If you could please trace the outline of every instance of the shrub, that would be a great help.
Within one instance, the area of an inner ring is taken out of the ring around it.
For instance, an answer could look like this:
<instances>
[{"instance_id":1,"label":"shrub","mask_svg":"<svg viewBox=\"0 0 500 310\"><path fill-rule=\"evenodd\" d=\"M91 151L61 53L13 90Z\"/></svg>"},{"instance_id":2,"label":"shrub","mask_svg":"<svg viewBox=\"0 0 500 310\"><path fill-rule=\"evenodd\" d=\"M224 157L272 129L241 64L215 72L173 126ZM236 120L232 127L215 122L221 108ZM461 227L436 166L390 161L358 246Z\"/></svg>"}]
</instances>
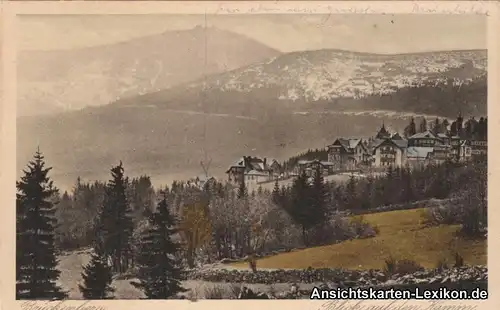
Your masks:
<instances>
[{"instance_id":1,"label":"shrub","mask_svg":"<svg viewBox=\"0 0 500 310\"><path fill-rule=\"evenodd\" d=\"M487 226L487 183L486 166L477 165L473 166L475 172L468 184L467 188L458 194L458 205L460 208L460 222L462 226L461 232L466 235L473 237L482 237L484 238Z\"/></svg>"},{"instance_id":2,"label":"shrub","mask_svg":"<svg viewBox=\"0 0 500 310\"><path fill-rule=\"evenodd\" d=\"M447 263L446 259L439 259L437 263L436 264L436 270L438 270L440 272L444 270L449 269L448 263Z\"/></svg>"},{"instance_id":3,"label":"shrub","mask_svg":"<svg viewBox=\"0 0 500 310\"><path fill-rule=\"evenodd\" d=\"M384 271L389 274L393 274L395 273L397 261L396 260L394 257L391 256L385 260L385 266Z\"/></svg>"},{"instance_id":4,"label":"shrub","mask_svg":"<svg viewBox=\"0 0 500 310\"><path fill-rule=\"evenodd\" d=\"M456 252L454 256L455 260L454 268L455 267L460 267L464 266L464 260L462 256L457 252Z\"/></svg>"},{"instance_id":5,"label":"shrub","mask_svg":"<svg viewBox=\"0 0 500 310\"><path fill-rule=\"evenodd\" d=\"M355 216L350 219L337 214L326 222L316 226L309 230L308 238L312 245L317 246L341 242L347 240L358 238L365 238L374 237L378 232L378 228L372 226L364 219L363 215Z\"/></svg>"},{"instance_id":6,"label":"shrub","mask_svg":"<svg viewBox=\"0 0 500 310\"><path fill-rule=\"evenodd\" d=\"M230 286L230 291L231 297L234 297L234 299L238 298L239 294L240 295L242 288L242 286L237 284L232 283Z\"/></svg>"},{"instance_id":7,"label":"shrub","mask_svg":"<svg viewBox=\"0 0 500 310\"><path fill-rule=\"evenodd\" d=\"M204 298L207 299L224 299L224 288L220 285L212 285L214 286L209 286L205 288L204 293Z\"/></svg>"},{"instance_id":8,"label":"shrub","mask_svg":"<svg viewBox=\"0 0 500 310\"><path fill-rule=\"evenodd\" d=\"M365 219L363 215L359 215L352 218L351 217L350 224L351 228L353 231L356 237L361 239L365 238L369 238L373 237L377 234L377 230L368 223Z\"/></svg>"},{"instance_id":9,"label":"shrub","mask_svg":"<svg viewBox=\"0 0 500 310\"><path fill-rule=\"evenodd\" d=\"M391 274L396 274L403 275L415 273L415 272L424 270L424 268L416 262L412 260L408 259L403 259L397 260L393 257L389 257L389 258L385 260L385 265L386 265L384 269L386 273Z\"/></svg>"},{"instance_id":10,"label":"shrub","mask_svg":"<svg viewBox=\"0 0 500 310\"><path fill-rule=\"evenodd\" d=\"M433 226L444 224L449 225L456 224L460 223L460 216L461 218L460 209L458 206L454 205L449 201L447 201L447 204L429 208L424 209L421 214L422 219L424 225Z\"/></svg>"},{"instance_id":11,"label":"shrub","mask_svg":"<svg viewBox=\"0 0 500 310\"><path fill-rule=\"evenodd\" d=\"M218 285L214 285L206 287L204 291L204 298L207 299L238 299L238 297L241 291L241 286L236 284L232 284L228 287L229 286Z\"/></svg>"}]
</instances>

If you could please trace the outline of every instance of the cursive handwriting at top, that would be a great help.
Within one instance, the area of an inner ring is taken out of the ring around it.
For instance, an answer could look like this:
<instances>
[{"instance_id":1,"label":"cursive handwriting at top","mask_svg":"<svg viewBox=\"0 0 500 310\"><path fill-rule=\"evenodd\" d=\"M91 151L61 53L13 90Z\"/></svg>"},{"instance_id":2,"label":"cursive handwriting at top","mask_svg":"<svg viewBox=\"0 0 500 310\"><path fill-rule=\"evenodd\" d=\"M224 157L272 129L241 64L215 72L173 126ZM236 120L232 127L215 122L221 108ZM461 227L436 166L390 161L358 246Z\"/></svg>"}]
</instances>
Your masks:
<instances>
[{"instance_id":1,"label":"cursive handwriting at top","mask_svg":"<svg viewBox=\"0 0 500 310\"><path fill-rule=\"evenodd\" d=\"M217 6L214 14L220 13L237 14L255 14L272 13L276 14L283 13L308 14L383 14L389 12L383 12L375 7L370 7L369 5L361 6L357 5L342 7L320 4L316 6L303 6L289 7L271 6L265 3L261 3L247 7L243 6L228 5L223 3ZM488 6L481 2L468 5L463 5L457 4L453 6L449 6L441 4L434 4L430 2L421 3L413 2L409 13L424 14L428 13L445 14L466 14L489 15Z\"/></svg>"}]
</instances>

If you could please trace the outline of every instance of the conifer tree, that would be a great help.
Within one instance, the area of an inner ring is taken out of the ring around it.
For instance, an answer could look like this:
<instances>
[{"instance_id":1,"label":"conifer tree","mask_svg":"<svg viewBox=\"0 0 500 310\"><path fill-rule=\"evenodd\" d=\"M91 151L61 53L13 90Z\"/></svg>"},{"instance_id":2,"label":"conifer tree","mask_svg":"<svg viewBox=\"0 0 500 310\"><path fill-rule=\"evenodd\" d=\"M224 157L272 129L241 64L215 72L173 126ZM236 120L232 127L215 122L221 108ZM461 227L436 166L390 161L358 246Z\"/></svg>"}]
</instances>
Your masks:
<instances>
[{"instance_id":1,"label":"conifer tree","mask_svg":"<svg viewBox=\"0 0 500 310\"><path fill-rule=\"evenodd\" d=\"M246 185L244 181L242 181L239 186L237 195L238 199L243 199L248 197L248 191Z\"/></svg>"},{"instance_id":2,"label":"conifer tree","mask_svg":"<svg viewBox=\"0 0 500 310\"><path fill-rule=\"evenodd\" d=\"M89 264L83 267L82 277L83 279L83 285L79 283L79 289L85 299L113 299L112 295L115 290L111 285L112 281L112 271L111 267L108 263L107 257L101 243L99 242L95 245Z\"/></svg>"},{"instance_id":3,"label":"conifer tree","mask_svg":"<svg viewBox=\"0 0 500 310\"><path fill-rule=\"evenodd\" d=\"M357 208L358 202L357 187L358 183L354 175L351 175L345 187L345 194L343 198L344 198L345 208L348 209L353 209Z\"/></svg>"},{"instance_id":4,"label":"conifer tree","mask_svg":"<svg viewBox=\"0 0 500 310\"><path fill-rule=\"evenodd\" d=\"M263 194L264 192L264 190L260 184L259 187L257 189L257 193L259 196Z\"/></svg>"},{"instance_id":5,"label":"conifer tree","mask_svg":"<svg viewBox=\"0 0 500 310\"><path fill-rule=\"evenodd\" d=\"M404 202L410 202L414 200L415 196L412 178L412 173L411 169L409 165L406 165L401 171L401 183L402 187L401 196L401 200Z\"/></svg>"},{"instance_id":6,"label":"conifer tree","mask_svg":"<svg viewBox=\"0 0 500 310\"><path fill-rule=\"evenodd\" d=\"M442 126L440 122L440 119L438 118L436 118L434 123L433 126L433 133L436 135L442 132Z\"/></svg>"},{"instance_id":7,"label":"conifer tree","mask_svg":"<svg viewBox=\"0 0 500 310\"><path fill-rule=\"evenodd\" d=\"M302 235L304 244L308 245L306 232L310 228L315 225L311 221L309 206L310 206L310 188L307 175L303 171L294 181L290 190L291 198L290 203L287 210L291 217L297 224L301 226L302 230Z\"/></svg>"},{"instance_id":8,"label":"conifer tree","mask_svg":"<svg viewBox=\"0 0 500 310\"><path fill-rule=\"evenodd\" d=\"M149 219L149 227L141 236L140 252L137 262L139 267L138 282L132 282L132 285L142 290L148 299L167 299L172 297L176 294L185 291L180 284L182 270L176 261L175 255L180 249L180 245L176 243L172 240L172 235L177 231L174 229L175 221L174 217L170 214L167 203L167 197L164 195L156 210Z\"/></svg>"},{"instance_id":9,"label":"conifer tree","mask_svg":"<svg viewBox=\"0 0 500 310\"><path fill-rule=\"evenodd\" d=\"M55 217L55 209L53 198L58 192L48 175L51 168L45 166L44 157L38 149L32 161L30 161L20 181L16 182L17 191L16 200L16 299L36 299L40 300L55 299L62 299L68 296L55 284L61 272L57 269L56 253L54 236L57 223Z\"/></svg>"},{"instance_id":10,"label":"conifer tree","mask_svg":"<svg viewBox=\"0 0 500 310\"><path fill-rule=\"evenodd\" d=\"M107 255L111 256L113 263L114 272L124 272L128 267L128 259L131 258L131 239L133 231L133 222L131 216L131 210L126 195L127 180L124 176L124 169L121 161L119 165L111 169L112 178L106 186L103 207L101 211L100 220L97 233L103 242L103 247L106 251Z\"/></svg>"},{"instance_id":11,"label":"conifer tree","mask_svg":"<svg viewBox=\"0 0 500 310\"><path fill-rule=\"evenodd\" d=\"M395 193L398 191L395 181L397 179L396 172L393 166L389 165L386 171L385 176L385 184L383 198L383 202L385 205L389 205L393 203L394 203L395 199L394 198Z\"/></svg>"},{"instance_id":12,"label":"conifer tree","mask_svg":"<svg viewBox=\"0 0 500 310\"><path fill-rule=\"evenodd\" d=\"M370 209L373 203L374 193L374 180L375 182L373 175L369 174L366 179L366 181L364 191L362 194L361 207L363 209Z\"/></svg>"},{"instance_id":13,"label":"conifer tree","mask_svg":"<svg viewBox=\"0 0 500 310\"><path fill-rule=\"evenodd\" d=\"M416 125L414 121L414 118L411 118L410 124L404 129L404 134L406 137L407 138L413 136L415 133L416 135Z\"/></svg>"},{"instance_id":14,"label":"conifer tree","mask_svg":"<svg viewBox=\"0 0 500 310\"><path fill-rule=\"evenodd\" d=\"M328 194L321 169L317 167L315 172L309 193L310 205L309 216L309 220L311 223L311 225L317 225L325 221L326 221L327 210L327 204Z\"/></svg>"},{"instance_id":15,"label":"conifer tree","mask_svg":"<svg viewBox=\"0 0 500 310\"><path fill-rule=\"evenodd\" d=\"M422 132L420 133L427 131L427 122L425 118L422 118L422 120L420 124L419 132Z\"/></svg>"},{"instance_id":16,"label":"conifer tree","mask_svg":"<svg viewBox=\"0 0 500 310\"><path fill-rule=\"evenodd\" d=\"M274 186L272 193L272 199L273 203L279 206L281 206L281 201L280 188L278 182L278 180L276 180Z\"/></svg>"}]
</instances>

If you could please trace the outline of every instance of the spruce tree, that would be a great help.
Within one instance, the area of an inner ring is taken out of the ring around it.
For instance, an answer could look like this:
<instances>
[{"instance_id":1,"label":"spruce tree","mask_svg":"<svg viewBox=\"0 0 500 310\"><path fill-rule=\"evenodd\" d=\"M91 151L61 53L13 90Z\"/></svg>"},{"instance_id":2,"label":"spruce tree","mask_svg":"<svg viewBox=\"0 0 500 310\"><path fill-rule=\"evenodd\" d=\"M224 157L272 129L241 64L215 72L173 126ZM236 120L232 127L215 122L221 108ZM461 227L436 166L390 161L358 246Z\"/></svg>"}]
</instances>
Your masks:
<instances>
[{"instance_id":1,"label":"spruce tree","mask_svg":"<svg viewBox=\"0 0 500 310\"><path fill-rule=\"evenodd\" d=\"M83 285L79 283L79 289L85 299L113 299L112 294L115 289L111 286L112 280L112 271L111 267L108 263L107 257L100 243L97 243L94 248L89 264L83 267L82 277L83 279Z\"/></svg>"},{"instance_id":2,"label":"spruce tree","mask_svg":"<svg viewBox=\"0 0 500 310\"><path fill-rule=\"evenodd\" d=\"M257 189L257 193L259 196L263 194L264 192L264 190L260 184L259 187Z\"/></svg>"},{"instance_id":3,"label":"spruce tree","mask_svg":"<svg viewBox=\"0 0 500 310\"><path fill-rule=\"evenodd\" d=\"M291 217L297 224L301 226L302 230L302 234L304 245L308 245L306 232L310 228L315 224L311 222L310 205L310 187L307 176L304 171L295 179L292 185L290 192L291 196L290 203L287 210Z\"/></svg>"},{"instance_id":4,"label":"spruce tree","mask_svg":"<svg viewBox=\"0 0 500 310\"><path fill-rule=\"evenodd\" d=\"M113 261L113 267L115 272L122 272L126 271L131 254L131 239L133 231L133 223L131 215L131 210L126 195L126 187L128 182L124 176L124 170L121 161L119 165L111 169L112 178L105 187L105 196L102 211L101 209L100 220L97 233L103 242L103 247L106 251L106 254L112 257Z\"/></svg>"},{"instance_id":5,"label":"spruce tree","mask_svg":"<svg viewBox=\"0 0 500 310\"><path fill-rule=\"evenodd\" d=\"M411 118L409 125L404 129L404 134L406 138L410 137L416 134L416 125L414 121L414 118Z\"/></svg>"},{"instance_id":6,"label":"spruce tree","mask_svg":"<svg viewBox=\"0 0 500 310\"><path fill-rule=\"evenodd\" d=\"M328 194L321 169L317 167L315 172L309 193L310 204L309 217L310 222L311 220L311 225L317 225L321 223L326 221L327 211L327 204Z\"/></svg>"},{"instance_id":7,"label":"spruce tree","mask_svg":"<svg viewBox=\"0 0 500 310\"><path fill-rule=\"evenodd\" d=\"M276 180L274 186L272 193L272 199L273 203L279 206L281 206L281 199L280 188L278 182L278 180Z\"/></svg>"},{"instance_id":8,"label":"spruce tree","mask_svg":"<svg viewBox=\"0 0 500 310\"><path fill-rule=\"evenodd\" d=\"M248 198L248 191L246 186L245 181L241 181L243 182L240 182L237 195L238 199L241 199Z\"/></svg>"},{"instance_id":9,"label":"spruce tree","mask_svg":"<svg viewBox=\"0 0 500 310\"><path fill-rule=\"evenodd\" d=\"M32 161L30 161L20 181L16 182L17 191L16 202L16 299L30 299L47 300L67 298L67 294L55 284L61 273L57 268L56 252L54 236L57 223L55 216L55 208L53 199L59 191L54 186L48 175L51 168L45 166L44 157L38 149Z\"/></svg>"},{"instance_id":10,"label":"spruce tree","mask_svg":"<svg viewBox=\"0 0 500 310\"><path fill-rule=\"evenodd\" d=\"M366 181L364 187L364 192L362 193L361 208L366 210L371 208L373 204L374 196L374 180L375 182L373 175L369 174L366 179Z\"/></svg>"},{"instance_id":11,"label":"spruce tree","mask_svg":"<svg viewBox=\"0 0 500 310\"><path fill-rule=\"evenodd\" d=\"M399 192L399 188L398 184L395 184L395 180L397 179L396 175L396 171L392 165L389 165L386 171L384 183L385 183L384 191L383 200L384 205L389 205L393 204L395 200L394 197L395 193Z\"/></svg>"},{"instance_id":12,"label":"spruce tree","mask_svg":"<svg viewBox=\"0 0 500 310\"><path fill-rule=\"evenodd\" d=\"M419 132L423 133L423 132L427 131L427 122L425 118L422 118L422 120L420 124Z\"/></svg>"},{"instance_id":13,"label":"spruce tree","mask_svg":"<svg viewBox=\"0 0 500 310\"><path fill-rule=\"evenodd\" d=\"M345 194L343 198L344 198L345 208L349 210L356 209L358 206L358 194L357 192L358 182L354 175L351 175L345 187Z\"/></svg>"},{"instance_id":14,"label":"spruce tree","mask_svg":"<svg viewBox=\"0 0 500 310\"><path fill-rule=\"evenodd\" d=\"M182 270L176 261L175 255L180 249L180 245L172 240L172 235L178 231L174 229L175 219L170 213L168 208L166 195L164 195L156 210L149 219L149 227L141 236L140 252L137 262L139 267L138 282L132 282L132 285L142 290L148 299L167 299L172 297L181 292L185 291L180 284Z\"/></svg>"},{"instance_id":15,"label":"spruce tree","mask_svg":"<svg viewBox=\"0 0 500 310\"><path fill-rule=\"evenodd\" d=\"M440 122L439 118L436 118L433 126L433 133L436 135L442 132L442 128L441 128L442 126Z\"/></svg>"},{"instance_id":16,"label":"spruce tree","mask_svg":"<svg viewBox=\"0 0 500 310\"><path fill-rule=\"evenodd\" d=\"M410 202L414 201L415 197L414 187L412 177L413 179L412 172L412 171L409 165L407 165L401 170L402 175L401 180L402 189L401 194L401 201L404 202Z\"/></svg>"}]
</instances>

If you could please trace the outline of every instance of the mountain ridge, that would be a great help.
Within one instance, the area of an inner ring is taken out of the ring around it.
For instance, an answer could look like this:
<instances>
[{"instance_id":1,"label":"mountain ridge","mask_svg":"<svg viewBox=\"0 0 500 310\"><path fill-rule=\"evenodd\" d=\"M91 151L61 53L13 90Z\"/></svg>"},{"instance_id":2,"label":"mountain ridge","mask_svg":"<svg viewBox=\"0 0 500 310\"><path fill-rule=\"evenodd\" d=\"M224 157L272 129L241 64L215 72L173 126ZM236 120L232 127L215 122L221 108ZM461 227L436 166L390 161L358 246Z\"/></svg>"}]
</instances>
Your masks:
<instances>
[{"instance_id":1,"label":"mountain ridge","mask_svg":"<svg viewBox=\"0 0 500 310\"><path fill-rule=\"evenodd\" d=\"M70 50L21 52L18 57L18 109L20 115L56 110L60 111L78 109L87 106L103 105L122 97L145 93L158 89L166 89L181 83L196 79L208 74L223 72L276 56L280 52L250 38L229 31L208 29L208 30L194 28L189 30L168 32L111 44Z\"/></svg>"},{"instance_id":2,"label":"mountain ridge","mask_svg":"<svg viewBox=\"0 0 500 310\"><path fill-rule=\"evenodd\" d=\"M484 50L445 51L424 53L402 54L398 56L371 54L358 54L348 51L323 49L321 50L286 53L261 62L221 73L211 75L206 78L184 83L167 90L161 90L112 102L109 106L139 102L146 104L160 105L179 101L175 108L205 101L212 101L230 96L229 101L233 100L242 104L246 102L277 99L283 103L294 104L298 107L311 103L340 100L344 98L360 98L375 94L387 94L403 87L419 85L430 82L441 83L449 79L460 83L469 82L473 79L486 75L487 55ZM333 60L341 65L334 64L331 69L324 62L325 57L327 61ZM350 56L354 54L366 57L360 60ZM373 63L373 58L384 58L385 62L377 61ZM344 65L350 61L351 67ZM307 79L307 73L313 78ZM413 67L405 66L412 63Z\"/></svg>"}]
</instances>

